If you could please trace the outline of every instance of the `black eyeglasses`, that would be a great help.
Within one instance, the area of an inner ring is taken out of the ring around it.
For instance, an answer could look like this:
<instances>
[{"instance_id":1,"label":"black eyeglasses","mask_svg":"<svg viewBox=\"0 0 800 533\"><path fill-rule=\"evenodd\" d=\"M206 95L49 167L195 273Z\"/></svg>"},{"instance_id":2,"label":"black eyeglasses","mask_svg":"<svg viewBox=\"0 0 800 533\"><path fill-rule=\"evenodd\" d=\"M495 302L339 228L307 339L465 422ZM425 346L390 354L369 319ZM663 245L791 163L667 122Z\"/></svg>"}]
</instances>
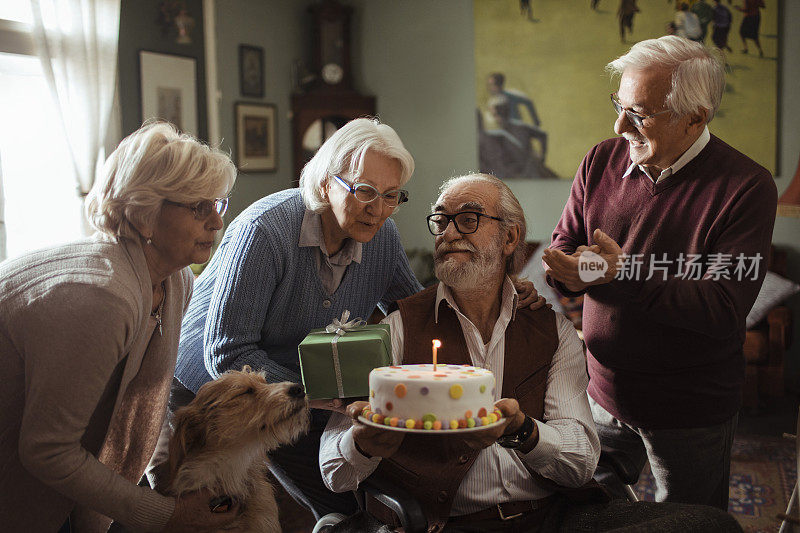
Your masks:
<instances>
[{"instance_id":1,"label":"black eyeglasses","mask_svg":"<svg viewBox=\"0 0 800 533\"><path fill-rule=\"evenodd\" d=\"M666 110L648 115L643 115L632 110L623 107L618 99L617 93L611 93L610 98L617 116L623 111L624 111L632 123L638 128L643 127L643 121L654 117L658 115L670 112L670 110Z\"/></svg>"},{"instance_id":2,"label":"black eyeglasses","mask_svg":"<svg viewBox=\"0 0 800 533\"><path fill-rule=\"evenodd\" d=\"M390 207L396 207L401 204L408 201L408 191L400 189L388 191L384 193L380 193L376 188L371 185L364 183L356 183L352 186L336 174L332 177L336 180L361 202L366 203L372 202L380 196L384 199L384 203Z\"/></svg>"},{"instance_id":3,"label":"black eyeglasses","mask_svg":"<svg viewBox=\"0 0 800 533\"><path fill-rule=\"evenodd\" d=\"M228 206L229 199L227 198L219 198L212 200L202 200L193 204L189 204L176 202L164 199L164 203L186 208L191 210L197 220L205 220L212 212L216 212L221 218L226 213Z\"/></svg>"},{"instance_id":4,"label":"black eyeglasses","mask_svg":"<svg viewBox=\"0 0 800 533\"><path fill-rule=\"evenodd\" d=\"M504 222L504 219L484 214L484 213L469 211L465 211L452 215L441 213L430 214L426 217L430 233L436 236L444 234L450 222L452 221L457 231L462 234L471 234L476 232L479 226L480 217L483 217L502 222Z\"/></svg>"}]
</instances>

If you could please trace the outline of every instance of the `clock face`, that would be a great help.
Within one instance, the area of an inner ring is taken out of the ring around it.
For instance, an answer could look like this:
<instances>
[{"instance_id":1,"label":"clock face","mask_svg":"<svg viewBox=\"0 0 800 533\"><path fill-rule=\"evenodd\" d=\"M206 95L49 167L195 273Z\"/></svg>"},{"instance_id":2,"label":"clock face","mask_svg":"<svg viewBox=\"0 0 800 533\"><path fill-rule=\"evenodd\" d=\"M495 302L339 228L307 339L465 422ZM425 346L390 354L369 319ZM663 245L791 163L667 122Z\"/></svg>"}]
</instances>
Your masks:
<instances>
[{"instance_id":1,"label":"clock face","mask_svg":"<svg viewBox=\"0 0 800 533\"><path fill-rule=\"evenodd\" d=\"M321 72L323 80L327 83L333 85L340 83L342 81L344 72L341 66L335 63L329 63L324 65Z\"/></svg>"}]
</instances>

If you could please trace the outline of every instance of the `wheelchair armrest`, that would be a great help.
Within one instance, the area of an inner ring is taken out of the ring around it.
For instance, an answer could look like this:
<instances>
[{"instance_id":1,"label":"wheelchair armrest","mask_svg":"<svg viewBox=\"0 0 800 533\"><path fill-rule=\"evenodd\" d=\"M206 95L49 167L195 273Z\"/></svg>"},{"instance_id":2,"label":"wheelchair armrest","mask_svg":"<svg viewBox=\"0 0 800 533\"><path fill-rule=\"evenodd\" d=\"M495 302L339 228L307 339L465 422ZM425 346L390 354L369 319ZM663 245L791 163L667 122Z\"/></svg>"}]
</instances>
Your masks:
<instances>
[{"instance_id":1,"label":"wheelchair armrest","mask_svg":"<svg viewBox=\"0 0 800 533\"><path fill-rule=\"evenodd\" d=\"M399 519L403 528L406 533L426 532L428 524L419 502L411 495L400 487L389 483L385 480L373 475L362 481L359 487L395 513Z\"/></svg>"},{"instance_id":2,"label":"wheelchair armrest","mask_svg":"<svg viewBox=\"0 0 800 533\"><path fill-rule=\"evenodd\" d=\"M622 453L612 449L602 449L598 465L602 465L613 470L622 483L626 485L633 485L638 482L639 472L635 464L631 461Z\"/></svg>"}]
</instances>

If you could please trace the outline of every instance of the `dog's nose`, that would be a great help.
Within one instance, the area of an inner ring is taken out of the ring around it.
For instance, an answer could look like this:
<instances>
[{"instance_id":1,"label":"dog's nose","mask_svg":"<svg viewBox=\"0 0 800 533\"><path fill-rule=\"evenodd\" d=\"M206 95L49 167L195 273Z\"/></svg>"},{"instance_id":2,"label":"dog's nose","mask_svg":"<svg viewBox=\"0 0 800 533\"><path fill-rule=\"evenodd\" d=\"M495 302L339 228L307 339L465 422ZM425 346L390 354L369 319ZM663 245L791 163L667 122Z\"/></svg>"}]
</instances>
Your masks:
<instances>
[{"instance_id":1,"label":"dog's nose","mask_svg":"<svg viewBox=\"0 0 800 533\"><path fill-rule=\"evenodd\" d=\"M287 395L292 398L301 398L305 396L305 392L304 387L298 384L293 384L295 385L290 386L287 391Z\"/></svg>"}]
</instances>

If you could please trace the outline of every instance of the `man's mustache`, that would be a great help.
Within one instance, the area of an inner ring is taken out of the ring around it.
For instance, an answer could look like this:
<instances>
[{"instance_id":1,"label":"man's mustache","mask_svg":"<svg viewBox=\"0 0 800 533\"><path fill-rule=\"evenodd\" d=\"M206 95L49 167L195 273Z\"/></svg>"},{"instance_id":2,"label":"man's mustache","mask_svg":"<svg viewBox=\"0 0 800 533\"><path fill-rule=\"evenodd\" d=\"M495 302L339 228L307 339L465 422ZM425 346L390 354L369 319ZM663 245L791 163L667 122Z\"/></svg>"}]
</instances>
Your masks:
<instances>
[{"instance_id":1,"label":"man's mustache","mask_svg":"<svg viewBox=\"0 0 800 533\"><path fill-rule=\"evenodd\" d=\"M434 254L434 260L440 260L446 253L466 251L471 252L477 252L477 250L472 244L468 243L463 243L459 244L443 244L436 248Z\"/></svg>"}]
</instances>

